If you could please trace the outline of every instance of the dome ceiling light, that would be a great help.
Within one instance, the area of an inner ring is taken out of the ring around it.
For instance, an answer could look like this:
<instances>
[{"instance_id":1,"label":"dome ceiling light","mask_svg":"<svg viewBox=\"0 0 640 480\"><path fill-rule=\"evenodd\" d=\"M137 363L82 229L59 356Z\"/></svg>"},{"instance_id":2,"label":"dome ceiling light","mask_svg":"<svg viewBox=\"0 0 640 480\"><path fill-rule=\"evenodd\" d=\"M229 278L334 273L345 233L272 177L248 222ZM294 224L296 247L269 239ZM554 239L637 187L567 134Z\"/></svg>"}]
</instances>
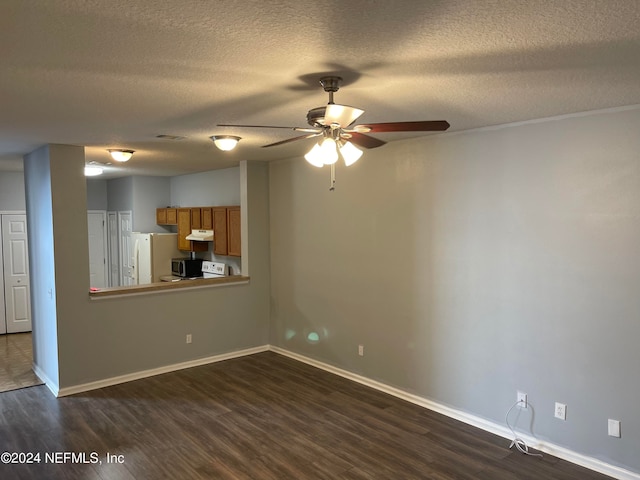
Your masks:
<instances>
[{"instance_id":1,"label":"dome ceiling light","mask_svg":"<svg viewBox=\"0 0 640 480\"><path fill-rule=\"evenodd\" d=\"M209 138L213 141L217 148L223 151L228 151L233 150L241 139L242 138L237 136L223 135L214 135Z\"/></svg>"},{"instance_id":2,"label":"dome ceiling light","mask_svg":"<svg viewBox=\"0 0 640 480\"><path fill-rule=\"evenodd\" d=\"M120 162L125 162L129 160L135 152L134 150L120 149L108 149L109 152L113 160Z\"/></svg>"}]
</instances>

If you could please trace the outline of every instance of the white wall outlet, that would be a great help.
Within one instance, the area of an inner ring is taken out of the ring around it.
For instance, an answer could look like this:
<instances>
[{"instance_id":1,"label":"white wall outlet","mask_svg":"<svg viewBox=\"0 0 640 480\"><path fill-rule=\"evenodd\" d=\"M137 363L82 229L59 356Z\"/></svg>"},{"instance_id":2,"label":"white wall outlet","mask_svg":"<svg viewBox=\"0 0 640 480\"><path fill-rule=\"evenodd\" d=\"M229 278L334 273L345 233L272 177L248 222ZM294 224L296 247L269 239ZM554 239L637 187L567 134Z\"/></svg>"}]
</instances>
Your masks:
<instances>
[{"instance_id":1,"label":"white wall outlet","mask_svg":"<svg viewBox=\"0 0 640 480\"><path fill-rule=\"evenodd\" d=\"M560 419L562 420L566 420L566 404L561 404L563 403L556 402L555 405L555 417Z\"/></svg>"},{"instance_id":2,"label":"white wall outlet","mask_svg":"<svg viewBox=\"0 0 640 480\"><path fill-rule=\"evenodd\" d=\"M527 398L527 394L523 392L519 391L517 391L517 398L518 406L525 409L528 407Z\"/></svg>"},{"instance_id":3,"label":"white wall outlet","mask_svg":"<svg viewBox=\"0 0 640 480\"><path fill-rule=\"evenodd\" d=\"M621 434L620 421L611 419L608 419L608 435L614 437L620 438Z\"/></svg>"},{"instance_id":4,"label":"white wall outlet","mask_svg":"<svg viewBox=\"0 0 640 480\"><path fill-rule=\"evenodd\" d=\"M358 348L358 355L360 356L364 356L364 347L363 345L359 345Z\"/></svg>"},{"instance_id":5,"label":"white wall outlet","mask_svg":"<svg viewBox=\"0 0 640 480\"><path fill-rule=\"evenodd\" d=\"M186 337L186 342L187 344L191 344L192 342L192 334L187 334Z\"/></svg>"}]
</instances>

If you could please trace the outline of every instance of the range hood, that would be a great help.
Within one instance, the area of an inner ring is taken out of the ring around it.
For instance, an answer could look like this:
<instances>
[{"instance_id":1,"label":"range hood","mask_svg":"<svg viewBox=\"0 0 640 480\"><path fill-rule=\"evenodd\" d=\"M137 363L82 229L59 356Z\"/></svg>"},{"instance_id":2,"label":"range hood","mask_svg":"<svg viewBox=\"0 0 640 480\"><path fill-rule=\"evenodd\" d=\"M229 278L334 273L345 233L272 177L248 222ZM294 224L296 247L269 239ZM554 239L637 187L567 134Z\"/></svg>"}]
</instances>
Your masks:
<instances>
[{"instance_id":1,"label":"range hood","mask_svg":"<svg viewBox=\"0 0 640 480\"><path fill-rule=\"evenodd\" d=\"M186 237L186 240L198 241L202 241L204 242L209 241L213 241L213 230L201 230L195 229L191 231L191 234Z\"/></svg>"}]
</instances>

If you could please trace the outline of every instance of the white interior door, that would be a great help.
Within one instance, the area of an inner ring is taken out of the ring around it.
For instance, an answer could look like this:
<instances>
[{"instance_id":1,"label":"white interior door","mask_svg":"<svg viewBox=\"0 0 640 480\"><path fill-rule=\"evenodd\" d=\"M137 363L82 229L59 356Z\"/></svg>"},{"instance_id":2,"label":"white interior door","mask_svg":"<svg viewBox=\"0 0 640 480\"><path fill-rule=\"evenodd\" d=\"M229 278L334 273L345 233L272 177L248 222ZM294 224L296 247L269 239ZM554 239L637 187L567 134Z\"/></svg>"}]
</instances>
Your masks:
<instances>
[{"instance_id":1,"label":"white interior door","mask_svg":"<svg viewBox=\"0 0 640 480\"><path fill-rule=\"evenodd\" d=\"M132 285L132 254L133 254L131 242L132 224L132 211L122 211L118 213L118 226L120 250L119 249L120 272L120 286L127 286Z\"/></svg>"},{"instance_id":2,"label":"white interior door","mask_svg":"<svg viewBox=\"0 0 640 480\"><path fill-rule=\"evenodd\" d=\"M109 278L109 286L114 287L120 285L119 280L120 276L119 271L119 244L118 229L117 212L112 211L107 213L108 252Z\"/></svg>"},{"instance_id":3,"label":"white interior door","mask_svg":"<svg viewBox=\"0 0 640 480\"><path fill-rule=\"evenodd\" d=\"M106 211L88 211L88 228L89 250L90 282L90 286L100 288L106 287L108 281L106 259L107 254L106 245Z\"/></svg>"},{"instance_id":4,"label":"white interior door","mask_svg":"<svg viewBox=\"0 0 640 480\"><path fill-rule=\"evenodd\" d=\"M6 328L7 333L26 332L31 331L30 293L29 288L29 274L26 215L19 214L17 215L2 215L2 231L4 278L4 285Z\"/></svg>"}]
</instances>

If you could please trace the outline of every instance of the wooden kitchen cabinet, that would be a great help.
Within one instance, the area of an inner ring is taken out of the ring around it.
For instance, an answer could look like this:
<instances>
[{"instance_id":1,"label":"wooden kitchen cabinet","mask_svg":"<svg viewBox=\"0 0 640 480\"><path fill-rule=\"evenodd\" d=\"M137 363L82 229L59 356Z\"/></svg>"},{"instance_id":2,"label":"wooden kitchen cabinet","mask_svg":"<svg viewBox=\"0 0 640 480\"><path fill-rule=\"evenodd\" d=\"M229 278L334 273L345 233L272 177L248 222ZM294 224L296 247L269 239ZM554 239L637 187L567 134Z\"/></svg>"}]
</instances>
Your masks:
<instances>
[{"instance_id":1,"label":"wooden kitchen cabinet","mask_svg":"<svg viewBox=\"0 0 640 480\"><path fill-rule=\"evenodd\" d=\"M193 208L193 207L189 210L191 210L191 229L201 229L202 227L201 216L201 208Z\"/></svg>"},{"instance_id":2,"label":"wooden kitchen cabinet","mask_svg":"<svg viewBox=\"0 0 640 480\"><path fill-rule=\"evenodd\" d=\"M200 228L198 227L192 227L193 211L195 209L187 208L178 208L177 213L178 239L178 249L184 251L189 251L200 252L208 250L208 242L202 242L187 240L186 238L191 232L192 228ZM199 220L199 212L197 216Z\"/></svg>"},{"instance_id":3,"label":"wooden kitchen cabinet","mask_svg":"<svg viewBox=\"0 0 640 480\"><path fill-rule=\"evenodd\" d=\"M233 256L241 256L241 229L240 206L231 206L229 207L212 207L213 226L214 234L214 254Z\"/></svg>"},{"instance_id":4,"label":"wooden kitchen cabinet","mask_svg":"<svg viewBox=\"0 0 640 480\"><path fill-rule=\"evenodd\" d=\"M208 251L209 246L208 242L187 241L186 237L190 234L192 229L214 230L213 254L241 257L241 215L239 206L222 207L200 207L169 209L158 209L157 216L158 224L167 224L159 221L168 221L170 217L168 210L176 210L176 224L178 228L178 249L184 251L193 251L197 252ZM160 210L168 211L161 214Z\"/></svg>"},{"instance_id":5,"label":"wooden kitchen cabinet","mask_svg":"<svg viewBox=\"0 0 640 480\"><path fill-rule=\"evenodd\" d=\"M228 255L227 238L227 207L213 207L212 210L214 237L214 245L213 250L214 254L224 255Z\"/></svg>"},{"instance_id":6,"label":"wooden kitchen cabinet","mask_svg":"<svg viewBox=\"0 0 640 480\"><path fill-rule=\"evenodd\" d=\"M177 208L156 208L156 224L161 225L177 225Z\"/></svg>"},{"instance_id":7,"label":"wooden kitchen cabinet","mask_svg":"<svg viewBox=\"0 0 640 480\"><path fill-rule=\"evenodd\" d=\"M241 255L241 214L240 207L229 207L227 210L227 233L228 255L240 257Z\"/></svg>"},{"instance_id":8,"label":"wooden kitchen cabinet","mask_svg":"<svg viewBox=\"0 0 640 480\"><path fill-rule=\"evenodd\" d=\"M199 210L201 210L201 228L205 230L213 230L213 216L212 207L203 207Z\"/></svg>"}]
</instances>

